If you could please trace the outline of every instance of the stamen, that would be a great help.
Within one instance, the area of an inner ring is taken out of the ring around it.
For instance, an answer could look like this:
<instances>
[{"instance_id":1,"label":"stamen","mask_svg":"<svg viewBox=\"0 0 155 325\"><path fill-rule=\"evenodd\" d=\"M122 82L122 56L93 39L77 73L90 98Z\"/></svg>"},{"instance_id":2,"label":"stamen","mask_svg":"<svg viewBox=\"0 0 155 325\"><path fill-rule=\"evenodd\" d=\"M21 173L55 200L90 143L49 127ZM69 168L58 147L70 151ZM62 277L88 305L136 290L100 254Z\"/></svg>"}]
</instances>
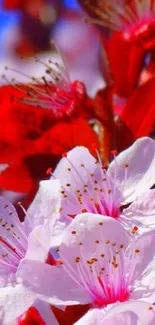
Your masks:
<instances>
[{"instance_id":1,"label":"stamen","mask_svg":"<svg viewBox=\"0 0 155 325\"><path fill-rule=\"evenodd\" d=\"M6 66L4 70L9 70L26 78L28 82L26 84L18 82L15 78L9 80L4 73L2 77L7 83L20 92L21 96L18 94L16 99L21 102L25 104L34 106L39 107L51 109L55 118L58 119L64 118L64 116L70 117L79 106L79 104L84 99L86 95L86 91L82 82L76 81L72 83L71 82L64 64L62 57L61 58L62 64L49 60L48 63L44 62L37 58L32 58L35 62L41 64L45 69L45 74L47 74L49 78L47 79L46 75L41 76L43 77L35 78L34 76L30 76L25 73L21 72L17 69L11 68Z\"/></svg>"},{"instance_id":2,"label":"stamen","mask_svg":"<svg viewBox=\"0 0 155 325\"><path fill-rule=\"evenodd\" d=\"M95 13L98 18L96 19L86 19L86 21L92 23L105 26L113 31L122 30L126 29L127 30L138 22L149 18L150 20L155 18L154 17L155 9L155 5L154 1L150 0L134 0L130 2L127 3L129 4L121 4L116 2L115 6L112 5L114 4L107 1L99 1L95 2L95 4L90 3L90 1L86 0L84 2L84 3L86 7L94 13Z\"/></svg>"}]
</instances>

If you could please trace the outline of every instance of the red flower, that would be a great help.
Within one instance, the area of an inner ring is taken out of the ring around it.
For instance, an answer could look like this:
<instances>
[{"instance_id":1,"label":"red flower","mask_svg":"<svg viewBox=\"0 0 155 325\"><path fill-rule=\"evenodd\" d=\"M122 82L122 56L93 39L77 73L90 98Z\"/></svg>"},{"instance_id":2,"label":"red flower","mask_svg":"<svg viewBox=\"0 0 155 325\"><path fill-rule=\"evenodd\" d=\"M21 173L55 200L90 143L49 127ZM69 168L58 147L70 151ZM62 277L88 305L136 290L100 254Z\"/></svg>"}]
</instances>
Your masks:
<instances>
[{"instance_id":1,"label":"red flower","mask_svg":"<svg viewBox=\"0 0 155 325\"><path fill-rule=\"evenodd\" d=\"M22 192L28 192L37 185L39 180L46 178L46 169L51 166L55 167L62 154L77 145L83 145L87 147L91 150L92 143L96 143L97 148L99 145L98 138L96 134L88 123L90 117L95 117L93 102L87 95L84 84L78 81L70 82L68 77L63 67L50 61L48 65L43 63L46 69L46 73L49 78L44 76L41 80L33 77L28 85L21 85L15 81L13 86L4 86L0 88L0 103L1 107L0 114L0 163L9 162L9 167L0 176L0 188ZM7 77L3 76L4 80Z\"/></svg>"},{"instance_id":2,"label":"red flower","mask_svg":"<svg viewBox=\"0 0 155 325\"><path fill-rule=\"evenodd\" d=\"M105 36L105 33L101 33L101 38L104 49L104 60L103 65L106 65L103 70L106 81L112 80L114 84L115 91L119 96L128 97L136 87L145 82L154 76L155 58L154 54L155 52L155 1L153 0L145 1L147 0L119 0L114 2L109 0L105 0L101 1L97 0L88 0L90 1L79 0L87 9L95 14L97 18L96 22L105 27L109 30L108 37Z\"/></svg>"},{"instance_id":3,"label":"red flower","mask_svg":"<svg viewBox=\"0 0 155 325\"><path fill-rule=\"evenodd\" d=\"M155 123L155 78L154 78L149 81L143 85L137 88L128 99L125 106L120 115L121 120L124 122L127 127L131 130L132 134L134 140L140 137L144 136L148 136L151 132Z\"/></svg>"}]
</instances>

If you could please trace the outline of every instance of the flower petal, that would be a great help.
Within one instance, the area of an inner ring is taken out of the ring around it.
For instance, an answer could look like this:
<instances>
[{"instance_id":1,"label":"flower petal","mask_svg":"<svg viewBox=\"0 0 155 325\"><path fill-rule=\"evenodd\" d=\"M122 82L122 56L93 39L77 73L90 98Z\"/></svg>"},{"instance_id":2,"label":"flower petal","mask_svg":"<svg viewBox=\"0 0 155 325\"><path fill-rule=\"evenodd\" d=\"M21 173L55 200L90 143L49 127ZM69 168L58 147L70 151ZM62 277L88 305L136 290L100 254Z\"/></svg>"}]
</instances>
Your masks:
<instances>
[{"instance_id":1,"label":"flower petal","mask_svg":"<svg viewBox=\"0 0 155 325\"><path fill-rule=\"evenodd\" d=\"M50 249L50 233L49 224L45 224L37 227L29 234L28 241L28 246L25 258L33 260L37 260L44 261L47 259L48 253Z\"/></svg>"},{"instance_id":2,"label":"flower petal","mask_svg":"<svg viewBox=\"0 0 155 325\"><path fill-rule=\"evenodd\" d=\"M132 302L121 303L115 304L107 311L103 309L95 309L91 310L77 322L76 321L75 325L101 325L99 324L106 325L139 325L137 324L153 325L155 320L155 307L145 302L141 301L130 301Z\"/></svg>"},{"instance_id":3,"label":"flower petal","mask_svg":"<svg viewBox=\"0 0 155 325\"><path fill-rule=\"evenodd\" d=\"M41 181L40 184L39 189L36 195L27 212L27 216L25 222L25 224L29 230L45 222L50 220L51 222L51 227L59 217L59 213L61 201L60 192L60 182L57 180L48 180L46 181Z\"/></svg>"},{"instance_id":4,"label":"flower petal","mask_svg":"<svg viewBox=\"0 0 155 325\"><path fill-rule=\"evenodd\" d=\"M148 189L154 184L155 164L155 143L151 138L143 137L145 138L138 139L131 147L119 154L115 161L111 162L109 169L109 173L112 178L115 176L118 183L117 184L121 191L123 191L124 197L124 202L131 202L142 193Z\"/></svg>"},{"instance_id":5,"label":"flower petal","mask_svg":"<svg viewBox=\"0 0 155 325\"><path fill-rule=\"evenodd\" d=\"M62 210L61 215L65 217L68 215L73 215L81 213L81 206L78 201L77 196L77 191L83 192L85 184L88 185L91 173L93 173L96 169L95 159L86 148L82 147L77 147L72 150L68 152L66 157L62 158L54 172L54 177L60 180L62 187Z\"/></svg>"},{"instance_id":6,"label":"flower petal","mask_svg":"<svg viewBox=\"0 0 155 325\"><path fill-rule=\"evenodd\" d=\"M119 274L118 260L116 251L118 251L120 258L123 258L122 253L127 247L130 241L128 233L119 222L114 219L100 215L88 213L83 213L85 214L78 215L65 230L59 250L59 254L62 261L64 270L68 273L75 283L76 283L90 295L92 303L96 303L102 305L109 303L113 299L117 299L111 293L111 298L109 298L108 294L103 291L102 284L100 287L100 278L105 277L107 280L105 286L111 285L113 290L115 285L113 283L112 279L117 276L121 286L122 277ZM112 264L108 264L110 260ZM106 277L107 273L110 276Z\"/></svg>"},{"instance_id":7,"label":"flower petal","mask_svg":"<svg viewBox=\"0 0 155 325\"><path fill-rule=\"evenodd\" d=\"M17 284L13 287L14 286L9 286L4 288L0 288L0 318L1 324L5 324L6 322L10 322L14 320L19 316L25 312L33 303L36 297L36 294L31 292L23 287L21 284Z\"/></svg>"},{"instance_id":8,"label":"flower petal","mask_svg":"<svg viewBox=\"0 0 155 325\"><path fill-rule=\"evenodd\" d=\"M151 189L153 190L148 190L142 194L127 208L123 210L123 223L125 223L127 227L131 227L134 225L139 226L137 227L143 228L138 230L138 234L142 231L147 231L151 229L149 228L155 228L155 189Z\"/></svg>"},{"instance_id":9,"label":"flower petal","mask_svg":"<svg viewBox=\"0 0 155 325\"><path fill-rule=\"evenodd\" d=\"M22 224L19 219L16 211L13 205L8 201L2 197L0 197L0 242L2 243L7 242L8 246L13 249L16 248L16 250L20 251L20 252L24 253L27 246L27 238L25 234L23 222ZM0 245L0 255L2 256L3 253L6 253L5 248L3 252L3 245Z\"/></svg>"},{"instance_id":10,"label":"flower petal","mask_svg":"<svg viewBox=\"0 0 155 325\"><path fill-rule=\"evenodd\" d=\"M37 309L39 312L41 316L45 322L46 325L59 325L51 309L49 304L43 301L37 299L34 304L34 305Z\"/></svg>"},{"instance_id":11,"label":"flower petal","mask_svg":"<svg viewBox=\"0 0 155 325\"><path fill-rule=\"evenodd\" d=\"M109 245L113 246L112 243L115 243L115 249L119 247L122 243L125 249L129 243L129 238L128 233L118 221L112 218L107 217L97 214L88 213L84 213L77 216L66 229L60 247L60 252L59 250L60 257L66 261L76 269L75 259L78 255L79 257L82 255L81 251L83 250L86 263L91 257L97 257L99 260L103 258L97 254L105 252L104 253L106 259L106 251L107 253L107 258L109 261Z\"/></svg>"},{"instance_id":12,"label":"flower petal","mask_svg":"<svg viewBox=\"0 0 155 325\"><path fill-rule=\"evenodd\" d=\"M90 298L85 292L85 291L80 289L68 275L61 266L51 266L42 262L38 261L29 260L25 259L20 264L18 271L18 276L22 278L23 283L26 287L39 295L38 297L52 304L61 305L69 305L83 303L90 303Z\"/></svg>"},{"instance_id":13,"label":"flower petal","mask_svg":"<svg viewBox=\"0 0 155 325\"><path fill-rule=\"evenodd\" d=\"M153 230L152 230L142 234L141 236L138 236L136 241L135 242L134 249L137 256L139 256L137 259L136 267L135 268L133 278L139 281L139 278L144 278L147 269L151 268L152 264L153 262L154 264L155 249L154 251L155 243L155 229Z\"/></svg>"},{"instance_id":14,"label":"flower petal","mask_svg":"<svg viewBox=\"0 0 155 325\"><path fill-rule=\"evenodd\" d=\"M87 180L89 173L93 172L96 166L95 165L95 159L90 153L88 149L84 147L77 147L67 153L67 156L61 159L54 172L54 176L59 179L61 180L61 184L65 186L67 182L68 183L72 183L70 184L74 187L76 187L76 180L79 176L76 172L80 169L80 174L83 180L87 181ZM80 167L84 167L80 165L86 165L88 173L84 168L80 168ZM72 170L68 170L68 168L70 169Z\"/></svg>"}]
</instances>

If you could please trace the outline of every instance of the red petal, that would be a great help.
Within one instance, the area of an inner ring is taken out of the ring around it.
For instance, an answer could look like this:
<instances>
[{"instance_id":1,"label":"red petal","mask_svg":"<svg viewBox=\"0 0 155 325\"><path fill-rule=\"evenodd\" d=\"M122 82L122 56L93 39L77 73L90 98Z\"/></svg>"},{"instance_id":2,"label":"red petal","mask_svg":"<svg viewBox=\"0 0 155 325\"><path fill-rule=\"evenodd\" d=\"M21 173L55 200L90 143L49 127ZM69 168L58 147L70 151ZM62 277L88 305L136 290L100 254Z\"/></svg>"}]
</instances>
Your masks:
<instances>
[{"instance_id":1,"label":"red petal","mask_svg":"<svg viewBox=\"0 0 155 325\"><path fill-rule=\"evenodd\" d=\"M95 99L96 110L96 114L99 121L101 121L100 128L100 152L103 156L104 162L107 163L109 159L110 152L112 148L113 137L115 132L115 127L113 114L112 107L112 100L113 88L109 86L104 89L99 91Z\"/></svg>"},{"instance_id":2,"label":"red petal","mask_svg":"<svg viewBox=\"0 0 155 325\"><path fill-rule=\"evenodd\" d=\"M155 121L155 78L154 78L149 81L135 90L131 97L128 99L127 103L120 116L122 120L131 131L133 135L134 139L136 139L140 137L149 135L150 132Z\"/></svg>"},{"instance_id":3,"label":"red petal","mask_svg":"<svg viewBox=\"0 0 155 325\"><path fill-rule=\"evenodd\" d=\"M26 193L30 191L32 188L34 184L32 179L28 171L24 165L22 161L17 161L19 162L15 162L8 167L5 171L0 174L0 188L4 190L12 190L16 192Z\"/></svg>"},{"instance_id":4,"label":"red petal","mask_svg":"<svg viewBox=\"0 0 155 325\"><path fill-rule=\"evenodd\" d=\"M135 43L124 38L122 32L115 32L112 36L108 43L107 52L110 65L112 71L113 77L115 83L116 93L119 95L124 97L129 96L136 86L139 80L142 68L144 56L144 50Z\"/></svg>"},{"instance_id":5,"label":"red petal","mask_svg":"<svg viewBox=\"0 0 155 325\"><path fill-rule=\"evenodd\" d=\"M88 123L85 119L81 118L75 118L70 121L66 122L60 122L56 124L48 131L42 136L42 138L37 141L37 145L39 149L40 147L40 152L43 151L47 153L51 153L55 155L61 156L64 152L66 152L70 150L74 147L79 145L83 145L91 150L92 148L92 143L96 143L97 147L99 146L98 139L97 135L96 134L88 124Z\"/></svg>"},{"instance_id":6,"label":"red petal","mask_svg":"<svg viewBox=\"0 0 155 325\"><path fill-rule=\"evenodd\" d=\"M54 306L51 306L51 310L52 310L56 318L60 325L72 325L79 319L89 310L90 306L88 305L77 305L73 306L70 306L66 307L65 311L62 310Z\"/></svg>"},{"instance_id":7,"label":"red petal","mask_svg":"<svg viewBox=\"0 0 155 325\"><path fill-rule=\"evenodd\" d=\"M29 308L23 315L18 323L18 325L46 325L44 321L41 317L40 314L36 308L32 306L32 307Z\"/></svg>"}]
</instances>

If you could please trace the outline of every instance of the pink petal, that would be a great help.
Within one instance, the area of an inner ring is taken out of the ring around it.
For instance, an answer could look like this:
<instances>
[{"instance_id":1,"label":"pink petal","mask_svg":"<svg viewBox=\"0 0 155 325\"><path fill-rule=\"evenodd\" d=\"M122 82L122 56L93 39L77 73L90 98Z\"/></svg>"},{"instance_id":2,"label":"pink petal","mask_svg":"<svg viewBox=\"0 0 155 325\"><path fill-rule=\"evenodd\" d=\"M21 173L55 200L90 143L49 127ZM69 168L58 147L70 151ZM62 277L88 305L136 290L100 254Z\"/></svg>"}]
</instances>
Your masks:
<instances>
[{"instance_id":1,"label":"pink petal","mask_svg":"<svg viewBox=\"0 0 155 325\"><path fill-rule=\"evenodd\" d=\"M65 272L61 266L51 266L42 262L38 261L34 261L25 259L21 263L18 271L18 275L22 278L24 286L33 291L37 293L41 299L47 301L51 304L62 305L70 305L82 303L84 304L90 302L90 298L85 292L85 291L80 289L69 276Z\"/></svg>"},{"instance_id":2,"label":"pink petal","mask_svg":"<svg viewBox=\"0 0 155 325\"><path fill-rule=\"evenodd\" d=\"M62 210L61 214L66 217L67 213L68 214L76 215L75 214L81 213L81 207L77 199L76 195L78 190L83 191L84 184L89 184L90 174L93 173L96 169L95 159L89 152L85 147L77 147L67 153L67 157L62 158L54 172L54 177L60 180L62 186L62 190L65 189L67 193L67 198L62 196Z\"/></svg>"},{"instance_id":3,"label":"pink petal","mask_svg":"<svg viewBox=\"0 0 155 325\"><path fill-rule=\"evenodd\" d=\"M146 231L151 229L149 228L155 228L155 189L151 189L153 190L148 190L142 194L127 208L123 210L123 221L126 225L129 229L129 227L133 227L135 225L139 227L138 234L142 231ZM140 228L142 227L143 229Z\"/></svg>"},{"instance_id":4,"label":"pink petal","mask_svg":"<svg viewBox=\"0 0 155 325\"><path fill-rule=\"evenodd\" d=\"M40 184L39 189L36 195L27 212L27 217L25 223L28 229L32 230L32 228L33 228L41 224L42 224L50 219L54 223L59 217L60 203L61 205L60 196L60 184L58 180L49 180L45 181L41 181Z\"/></svg>"},{"instance_id":5,"label":"pink petal","mask_svg":"<svg viewBox=\"0 0 155 325\"><path fill-rule=\"evenodd\" d=\"M117 185L123 193L125 202L132 202L135 198L148 189L154 184L155 166L155 143L151 138L143 137L145 138L138 139L131 147L119 154L116 160L111 163L109 169L109 173L113 179L116 176Z\"/></svg>"}]
</instances>

